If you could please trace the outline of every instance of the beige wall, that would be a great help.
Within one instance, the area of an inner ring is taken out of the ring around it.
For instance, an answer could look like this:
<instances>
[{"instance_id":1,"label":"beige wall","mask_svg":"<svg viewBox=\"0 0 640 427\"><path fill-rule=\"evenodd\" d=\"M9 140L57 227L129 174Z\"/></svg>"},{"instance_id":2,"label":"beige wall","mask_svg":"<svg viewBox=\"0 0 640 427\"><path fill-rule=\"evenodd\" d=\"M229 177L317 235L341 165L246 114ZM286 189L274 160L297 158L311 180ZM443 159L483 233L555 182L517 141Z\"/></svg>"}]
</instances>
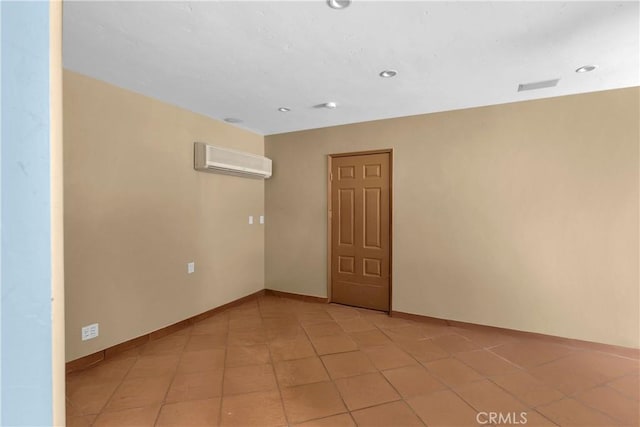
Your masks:
<instances>
[{"instance_id":1,"label":"beige wall","mask_svg":"<svg viewBox=\"0 0 640 427\"><path fill-rule=\"evenodd\" d=\"M320 296L327 295L326 240L326 167L328 154L380 148L394 148L394 203L393 310L626 346L639 347L639 212L639 88L626 89L350 125L266 137L266 155L274 160L274 176L266 183L266 288Z\"/></svg>"},{"instance_id":2,"label":"beige wall","mask_svg":"<svg viewBox=\"0 0 640 427\"><path fill-rule=\"evenodd\" d=\"M64 163L66 310L66 360L72 360L182 320L264 288L264 228L260 225L247 225L247 216L264 214L264 181L193 171L193 141L200 141L263 155L263 137L69 71L64 71ZM100 323L100 337L83 343L80 339L82 326L96 322ZM187 275L185 266L190 260L196 263L196 274Z\"/></svg>"},{"instance_id":3,"label":"beige wall","mask_svg":"<svg viewBox=\"0 0 640 427\"><path fill-rule=\"evenodd\" d=\"M394 310L601 342L638 347L639 285L638 221L639 89L635 88L335 127L266 137L266 155L274 160L274 175L264 187L263 181L193 171L192 142L197 140L259 154L263 154L263 137L66 70L64 74L64 135L66 360L72 360L184 319L266 287L301 294L326 296L326 154L383 148L394 148ZM100 338L84 342L79 339L81 326L100 322ZM262 214L267 199L266 250L263 225L247 225L247 216ZM186 275L186 262L196 261L196 274Z\"/></svg>"}]
</instances>

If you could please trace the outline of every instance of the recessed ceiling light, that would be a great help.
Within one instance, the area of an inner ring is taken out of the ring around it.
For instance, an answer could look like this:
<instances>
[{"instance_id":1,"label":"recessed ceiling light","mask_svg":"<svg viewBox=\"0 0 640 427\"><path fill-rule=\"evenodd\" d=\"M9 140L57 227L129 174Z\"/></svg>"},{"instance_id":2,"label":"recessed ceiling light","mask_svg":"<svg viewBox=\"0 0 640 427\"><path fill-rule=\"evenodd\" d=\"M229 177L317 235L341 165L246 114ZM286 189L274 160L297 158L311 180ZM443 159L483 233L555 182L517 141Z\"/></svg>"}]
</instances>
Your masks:
<instances>
[{"instance_id":1,"label":"recessed ceiling light","mask_svg":"<svg viewBox=\"0 0 640 427\"><path fill-rule=\"evenodd\" d=\"M351 0L327 0L327 2L328 6L334 9L342 9L346 8L351 4Z\"/></svg>"},{"instance_id":2,"label":"recessed ceiling light","mask_svg":"<svg viewBox=\"0 0 640 427\"><path fill-rule=\"evenodd\" d=\"M337 103L333 102L328 102L326 103L320 104L315 107L320 108L334 109L337 107Z\"/></svg>"},{"instance_id":3,"label":"recessed ceiling light","mask_svg":"<svg viewBox=\"0 0 640 427\"><path fill-rule=\"evenodd\" d=\"M581 73L590 72L596 69L598 67L595 65L587 65L580 67L574 71L577 73Z\"/></svg>"},{"instance_id":4,"label":"recessed ceiling light","mask_svg":"<svg viewBox=\"0 0 640 427\"><path fill-rule=\"evenodd\" d=\"M242 120L237 118L230 117L228 118L224 118L224 121L228 123L242 123Z\"/></svg>"},{"instance_id":5,"label":"recessed ceiling light","mask_svg":"<svg viewBox=\"0 0 640 427\"><path fill-rule=\"evenodd\" d=\"M389 78L393 77L397 75L397 71L395 70L385 70L381 72L380 71L379 76L385 78Z\"/></svg>"},{"instance_id":6,"label":"recessed ceiling light","mask_svg":"<svg viewBox=\"0 0 640 427\"><path fill-rule=\"evenodd\" d=\"M285 107L282 107L278 108L278 111L281 112L289 112L290 110L290 108Z\"/></svg>"}]
</instances>

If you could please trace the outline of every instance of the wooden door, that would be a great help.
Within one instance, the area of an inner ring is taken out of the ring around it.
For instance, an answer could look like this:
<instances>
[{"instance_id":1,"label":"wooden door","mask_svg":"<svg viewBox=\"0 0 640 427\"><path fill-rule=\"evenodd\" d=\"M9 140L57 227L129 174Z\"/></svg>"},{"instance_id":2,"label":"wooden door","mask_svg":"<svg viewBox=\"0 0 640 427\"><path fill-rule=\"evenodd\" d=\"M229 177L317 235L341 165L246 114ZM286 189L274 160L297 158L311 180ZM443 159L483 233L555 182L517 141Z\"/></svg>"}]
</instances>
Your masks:
<instances>
[{"instance_id":1,"label":"wooden door","mask_svg":"<svg viewBox=\"0 0 640 427\"><path fill-rule=\"evenodd\" d=\"M331 298L332 302L385 311L390 311L390 153L379 153L333 157L331 163Z\"/></svg>"}]
</instances>

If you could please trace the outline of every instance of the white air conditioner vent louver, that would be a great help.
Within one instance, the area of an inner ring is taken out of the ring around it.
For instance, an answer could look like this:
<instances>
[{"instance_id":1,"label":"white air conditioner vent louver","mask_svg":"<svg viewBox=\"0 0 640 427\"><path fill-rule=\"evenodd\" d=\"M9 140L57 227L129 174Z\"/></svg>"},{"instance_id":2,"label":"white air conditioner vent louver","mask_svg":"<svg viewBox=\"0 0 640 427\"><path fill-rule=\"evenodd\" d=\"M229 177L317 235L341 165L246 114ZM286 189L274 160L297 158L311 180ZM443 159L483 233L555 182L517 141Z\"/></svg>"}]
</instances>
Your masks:
<instances>
[{"instance_id":1,"label":"white air conditioner vent louver","mask_svg":"<svg viewBox=\"0 0 640 427\"><path fill-rule=\"evenodd\" d=\"M518 92L548 88L557 86L560 79L554 79L543 81L529 83L523 84L519 84L518 88Z\"/></svg>"},{"instance_id":2,"label":"white air conditioner vent louver","mask_svg":"<svg viewBox=\"0 0 640 427\"><path fill-rule=\"evenodd\" d=\"M261 178L270 178L272 169L272 160L262 156L214 146L199 142L194 143L194 169L201 171L214 172L248 177Z\"/></svg>"}]
</instances>

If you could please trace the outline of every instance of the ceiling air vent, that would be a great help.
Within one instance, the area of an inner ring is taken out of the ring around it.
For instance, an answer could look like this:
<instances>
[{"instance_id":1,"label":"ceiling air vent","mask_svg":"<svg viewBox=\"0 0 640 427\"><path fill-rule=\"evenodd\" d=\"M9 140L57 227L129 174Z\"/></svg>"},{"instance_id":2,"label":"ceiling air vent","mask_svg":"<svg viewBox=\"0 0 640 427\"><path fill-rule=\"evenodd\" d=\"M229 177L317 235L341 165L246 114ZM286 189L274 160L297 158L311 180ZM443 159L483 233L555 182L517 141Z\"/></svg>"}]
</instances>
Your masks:
<instances>
[{"instance_id":1,"label":"ceiling air vent","mask_svg":"<svg viewBox=\"0 0 640 427\"><path fill-rule=\"evenodd\" d=\"M518 92L541 89L544 88L555 87L558 83L560 79L554 79L550 80L523 84L519 84L518 88Z\"/></svg>"}]
</instances>

